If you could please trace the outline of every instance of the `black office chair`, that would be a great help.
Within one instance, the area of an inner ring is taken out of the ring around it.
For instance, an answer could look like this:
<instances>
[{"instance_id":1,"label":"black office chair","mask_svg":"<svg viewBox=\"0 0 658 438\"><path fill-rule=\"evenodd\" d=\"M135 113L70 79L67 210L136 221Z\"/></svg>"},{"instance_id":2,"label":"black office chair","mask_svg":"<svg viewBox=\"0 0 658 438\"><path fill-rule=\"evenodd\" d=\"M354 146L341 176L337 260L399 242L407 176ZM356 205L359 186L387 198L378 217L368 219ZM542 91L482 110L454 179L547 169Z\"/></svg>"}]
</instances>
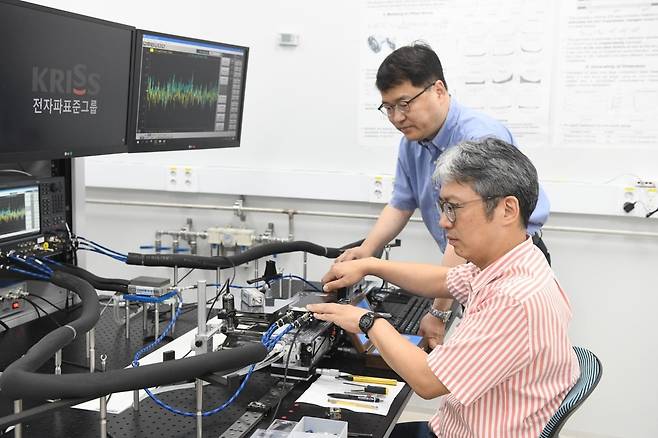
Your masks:
<instances>
[{"instance_id":1,"label":"black office chair","mask_svg":"<svg viewBox=\"0 0 658 438\"><path fill-rule=\"evenodd\" d=\"M560 431L567 420L592 392L599 382L602 374L602 366L600 360L591 352L585 348L573 346L573 348L578 358L581 374L578 380L562 402L560 406L541 433L540 438L554 438L558 437Z\"/></svg>"}]
</instances>

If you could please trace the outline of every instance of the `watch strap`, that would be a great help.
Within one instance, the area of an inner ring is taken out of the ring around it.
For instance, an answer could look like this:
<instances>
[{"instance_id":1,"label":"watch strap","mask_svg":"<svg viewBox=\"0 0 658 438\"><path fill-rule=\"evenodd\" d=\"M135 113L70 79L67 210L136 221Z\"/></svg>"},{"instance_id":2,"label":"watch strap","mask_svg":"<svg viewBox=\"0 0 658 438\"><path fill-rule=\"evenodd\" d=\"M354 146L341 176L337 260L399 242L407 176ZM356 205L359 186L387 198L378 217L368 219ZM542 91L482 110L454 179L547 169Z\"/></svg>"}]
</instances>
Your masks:
<instances>
[{"instance_id":1,"label":"watch strap","mask_svg":"<svg viewBox=\"0 0 658 438\"><path fill-rule=\"evenodd\" d=\"M453 311L449 310L439 310L432 307L431 306L428 312L428 313L435 317L444 323L446 323L449 319Z\"/></svg>"}]
</instances>

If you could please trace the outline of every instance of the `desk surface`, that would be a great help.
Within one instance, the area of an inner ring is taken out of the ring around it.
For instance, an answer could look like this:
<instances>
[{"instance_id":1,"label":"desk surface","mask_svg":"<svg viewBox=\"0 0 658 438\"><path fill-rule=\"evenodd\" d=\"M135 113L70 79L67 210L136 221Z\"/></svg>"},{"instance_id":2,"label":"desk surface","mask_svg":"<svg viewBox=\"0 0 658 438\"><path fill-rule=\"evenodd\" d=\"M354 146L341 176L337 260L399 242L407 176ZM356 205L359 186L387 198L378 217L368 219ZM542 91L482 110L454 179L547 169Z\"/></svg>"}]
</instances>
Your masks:
<instances>
[{"instance_id":1,"label":"desk surface","mask_svg":"<svg viewBox=\"0 0 658 438\"><path fill-rule=\"evenodd\" d=\"M196 429L196 419L166 412L149 399L141 401L138 413L129 409L118 415L108 414L108 436L113 438L130 437L183 437L194 436ZM62 410L47 413L36 419L23 424L24 437L41 437L66 438L100 436L99 413L67 408ZM115 325L109 308L96 326L96 357L103 353L108 354L107 369L121 368L130 363L133 353L144 345L141 315L130 320L130 339L125 339L125 326ZM203 437L217 437L228 428L246 411L248 403L263 397L280 378L271 377L268 372L259 372L254 374L236 401L220 413L203 419ZM54 322L48 318L42 318L12 329L0 337L0 370L4 368L23 353L37 340L56 327ZM397 396L387 417L372 414L356 413L343 409L343 421L348 421L350 432L369 433L375 438L387 436L412 393L406 384L401 393ZM307 404L294 402L311 383L303 382L296 385L284 399L277 418L297 421L304 416L326 417L326 408ZM63 373L84 372L81 368L86 366L85 341L84 336L63 350ZM195 389L185 389L159 394L162 400L182 410L195 411ZM234 392L226 387L215 385L204 386L204 409L211 409L223 403ZM338 354L322 363L323 367L339 367L349 372L364 374L363 364L353 358ZM195 326L196 311L192 311L182 315L176 326L176 334L182 334ZM0 417L12 413L12 402L2 396L0 391ZM79 311L75 310L68 314L60 312L54 316L60 324L76 318ZM396 377L391 371L373 370L372 374L384 377ZM51 373L55 364L51 359L39 372ZM24 400L24 409L37 405L40 401ZM273 418L269 418L258 426L265 429Z\"/></svg>"}]
</instances>

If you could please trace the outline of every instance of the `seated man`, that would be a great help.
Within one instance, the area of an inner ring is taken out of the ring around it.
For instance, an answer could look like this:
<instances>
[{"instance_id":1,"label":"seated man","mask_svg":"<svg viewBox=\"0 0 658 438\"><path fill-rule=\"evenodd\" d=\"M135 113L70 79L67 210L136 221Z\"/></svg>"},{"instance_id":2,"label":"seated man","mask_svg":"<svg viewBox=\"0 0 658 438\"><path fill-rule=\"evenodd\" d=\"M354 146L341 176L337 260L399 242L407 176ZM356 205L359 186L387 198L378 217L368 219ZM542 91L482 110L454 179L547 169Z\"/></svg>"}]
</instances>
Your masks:
<instances>
[{"instance_id":1,"label":"seated man","mask_svg":"<svg viewBox=\"0 0 658 438\"><path fill-rule=\"evenodd\" d=\"M464 142L444 152L438 160L433 178L442 184L438 202L441 213L440 221L455 252L469 262L452 268L439 266L405 263L369 258L334 264L323 279L325 291L330 291L353 284L366 275L375 275L414 293L428 297L455 298L466 306L463 319L450 338L429 354L408 342L384 319L359 307L335 303L308 305L316 318L333 322L349 332L363 332L370 338L388 364L424 399L447 395L436 415L428 423L419 423L416 436L463 437L537 437L579 376L579 366L567 334L572 312L568 298L557 282L545 258L526 233L527 224L538 198L537 173L530 160L515 147L496 139L486 139L480 142ZM410 435L398 425L392 436Z\"/></svg>"}]
</instances>

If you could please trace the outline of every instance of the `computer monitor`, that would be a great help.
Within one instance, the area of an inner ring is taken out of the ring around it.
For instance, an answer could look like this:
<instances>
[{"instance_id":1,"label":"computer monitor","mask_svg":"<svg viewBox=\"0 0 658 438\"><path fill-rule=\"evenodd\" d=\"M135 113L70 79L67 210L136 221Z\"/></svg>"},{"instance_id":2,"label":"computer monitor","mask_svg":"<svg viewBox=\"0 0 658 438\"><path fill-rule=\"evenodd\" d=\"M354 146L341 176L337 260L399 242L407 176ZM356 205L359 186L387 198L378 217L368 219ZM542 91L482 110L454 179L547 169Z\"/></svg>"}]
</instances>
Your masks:
<instances>
[{"instance_id":1,"label":"computer monitor","mask_svg":"<svg viewBox=\"0 0 658 438\"><path fill-rule=\"evenodd\" d=\"M0 0L0 40L2 44L0 60L0 161L39 160L112 153L126 151L132 41L134 28L127 26L28 3L9 0Z\"/></svg>"},{"instance_id":2,"label":"computer monitor","mask_svg":"<svg viewBox=\"0 0 658 438\"><path fill-rule=\"evenodd\" d=\"M137 152L232 147L240 146L242 118L248 55L248 48L239 46L153 32L138 30L136 34L136 65L133 80L133 91L132 138L129 144L129 152Z\"/></svg>"},{"instance_id":3,"label":"computer monitor","mask_svg":"<svg viewBox=\"0 0 658 438\"><path fill-rule=\"evenodd\" d=\"M35 234L40 232L40 213L39 188L37 184L33 184L15 187L0 187L0 241L19 238L25 235Z\"/></svg>"}]
</instances>

